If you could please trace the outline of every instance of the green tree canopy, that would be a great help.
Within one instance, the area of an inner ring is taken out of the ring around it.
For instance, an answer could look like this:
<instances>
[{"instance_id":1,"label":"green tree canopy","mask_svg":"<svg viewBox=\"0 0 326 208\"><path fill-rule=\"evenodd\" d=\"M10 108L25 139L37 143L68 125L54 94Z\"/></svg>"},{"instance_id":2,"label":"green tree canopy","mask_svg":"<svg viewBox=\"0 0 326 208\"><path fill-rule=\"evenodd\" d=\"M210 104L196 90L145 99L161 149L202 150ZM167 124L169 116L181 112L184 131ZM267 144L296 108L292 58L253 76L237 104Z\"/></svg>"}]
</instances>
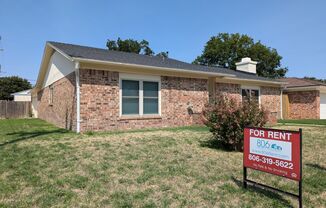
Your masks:
<instances>
[{"instance_id":1,"label":"green tree canopy","mask_svg":"<svg viewBox=\"0 0 326 208\"><path fill-rule=\"evenodd\" d=\"M17 76L11 76L7 77L0 77L0 100L12 100L13 98L10 94L21 91L27 90L32 88L32 87L31 83L27 80L19 77Z\"/></svg>"},{"instance_id":2,"label":"green tree canopy","mask_svg":"<svg viewBox=\"0 0 326 208\"><path fill-rule=\"evenodd\" d=\"M168 58L168 51L166 52L161 52L155 55L157 56L164 57L164 58Z\"/></svg>"},{"instance_id":3,"label":"green tree canopy","mask_svg":"<svg viewBox=\"0 0 326 208\"><path fill-rule=\"evenodd\" d=\"M256 42L252 38L247 35L242 35L238 33L233 34L225 33L220 33L216 36L213 36L206 44L204 48L203 53L199 56L193 61L194 64L198 64L210 66L215 66L227 68L234 70L236 69L235 63L239 62L243 57L249 57L253 60L258 62L257 67L257 74L261 76L273 78L284 77L288 69L281 66L281 61L282 57L278 54L277 50L263 45L260 41Z\"/></svg>"},{"instance_id":4,"label":"green tree canopy","mask_svg":"<svg viewBox=\"0 0 326 208\"><path fill-rule=\"evenodd\" d=\"M107 41L106 45L109 50L118 51L128 52L132 53L141 54L152 56L156 54L154 52L149 46L149 42L145 40L139 41L132 39L127 39L123 40L119 38L116 40L107 40ZM161 52L156 55L167 57L168 56L168 52Z\"/></svg>"},{"instance_id":5,"label":"green tree canopy","mask_svg":"<svg viewBox=\"0 0 326 208\"><path fill-rule=\"evenodd\" d=\"M313 80L313 81L317 81L321 82L326 83L326 79L321 79L314 77L305 76L304 79Z\"/></svg>"}]
</instances>

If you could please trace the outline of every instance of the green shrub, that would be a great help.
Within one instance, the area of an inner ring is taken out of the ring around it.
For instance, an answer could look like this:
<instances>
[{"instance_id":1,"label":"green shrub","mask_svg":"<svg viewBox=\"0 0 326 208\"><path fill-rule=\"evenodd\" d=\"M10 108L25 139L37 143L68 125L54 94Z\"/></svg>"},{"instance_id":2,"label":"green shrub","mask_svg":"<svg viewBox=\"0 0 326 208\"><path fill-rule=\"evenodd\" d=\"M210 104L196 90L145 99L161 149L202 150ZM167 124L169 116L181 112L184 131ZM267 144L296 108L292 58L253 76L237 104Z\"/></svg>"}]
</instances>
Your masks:
<instances>
[{"instance_id":1,"label":"green shrub","mask_svg":"<svg viewBox=\"0 0 326 208\"><path fill-rule=\"evenodd\" d=\"M213 138L217 145L230 150L243 151L243 135L244 127L262 127L266 124L267 120L267 111L254 102L246 101L242 103L237 102L233 99L229 99L222 97L215 104L211 104L207 105L203 111L203 118L205 125L209 127L210 130L213 134Z\"/></svg>"}]
</instances>

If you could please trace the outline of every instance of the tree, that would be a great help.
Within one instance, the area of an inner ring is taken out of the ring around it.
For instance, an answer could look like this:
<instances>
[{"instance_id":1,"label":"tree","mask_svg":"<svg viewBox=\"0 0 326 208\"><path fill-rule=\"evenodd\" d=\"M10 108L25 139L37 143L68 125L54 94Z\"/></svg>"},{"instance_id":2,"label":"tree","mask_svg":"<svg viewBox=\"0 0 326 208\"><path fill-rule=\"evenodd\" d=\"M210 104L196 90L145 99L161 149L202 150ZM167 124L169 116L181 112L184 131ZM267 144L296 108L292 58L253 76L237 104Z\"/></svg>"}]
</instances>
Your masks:
<instances>
[{"instance_id":1,"label":"tree","mask_svg":"<svg viewBox=\"0 0 326 208\"><path fill-rule=\"evenodd\" d=\"M149 45L148 41L144 40L140 41L140 42L136 40L130 39L123 40L119 38L118 37L117 41L113 40L107 40L107 44L106 44L109 50L117 51L121 51L139 54L149 55L153 55L154 54L153 50L149 47Z\"/></svg>"},{"instance_id":2,"label":"tree","mask_svg":"<svg viewBox=\"0 0 326 208\"><path fill-rule=\"evenodd\" d=\"M0 77L0 100L12 100L13 98L11 95L11 93L13 93L26 90L33 88L32 87L31 83L27 80L19 77L17 76L11 76L9 77Z\"/></svg>"},{"instance_id":3,"label":"tree","mask_svg":"<svg viewBox=\"0 0 326 208\"><path fill-rule=\"evenodd\" d=\"M310 77L306 76L303 78L309 80L318 81L324 83L326 83L326 79L319 79L315 77Z\"/></svg>"},{"instance_id":4,"label":"tree","mask_svg":"<svg viewBox=\"0 0 326 208\"><path fill-rule=\"evenodd\" d=\"M277 50L263 45L260 41L256 42L252 38L247 35L242 35L238 33L234 34L223 33L219 33L217 36L213 36L206 44L203 51L202 55L198 56L193 62L193 64L198 64L210 66L215 66L227 68L234 70L236 69L235 63L239 62L243 57L249 57L253 60L258 62L257 67L257 74L261 76L273 78L284 77L288 69L281 67L281 61L282 57L278 54Z\"/></svg>"},{"instance_id":5,"label":"tree","mask_svg":"<svg viewBox=\"0 0 326 208\"><path fill-rule=\"evenodd\" d=\"M115 41L116 40L107 40L106 47L107 45L108 50L116 51L120 51L133 53L147 55L151 56L155 55L154 51L149 47L149 42L145 40L139 41L133 39L129 39L123 40L119 38ZM161 52L156 55L158 55L166 57L168 57L168 53L166 52Z\"/></svg>"},{"instance_id":6,"label":"tree","mask_svg":"<svg viewBox=\"0 0 326 208\"><path fill-rule=\"evenodd\" d=\"M168 58L168 53L170 52L166 51L168 52L161 52L155 55L157 56L164 57L164 58Z\"/></svg>"}]
</instances>

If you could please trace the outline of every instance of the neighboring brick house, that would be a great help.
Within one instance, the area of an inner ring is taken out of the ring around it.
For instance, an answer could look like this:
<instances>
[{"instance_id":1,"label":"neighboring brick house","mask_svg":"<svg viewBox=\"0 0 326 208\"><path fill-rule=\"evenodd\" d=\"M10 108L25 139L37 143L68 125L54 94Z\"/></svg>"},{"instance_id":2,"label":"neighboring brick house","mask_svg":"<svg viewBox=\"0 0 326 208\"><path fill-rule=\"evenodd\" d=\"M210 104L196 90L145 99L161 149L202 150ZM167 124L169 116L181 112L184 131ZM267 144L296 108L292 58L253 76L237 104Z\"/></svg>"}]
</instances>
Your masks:
<instances>
[{"instance_id":1,"label":"neighboring brick house","mask_svg":"<svg viewBox=\"0 0 326 208\"><path fill-rule=\"evenodd\" d=\"M37 82L32 94L33 107L37 110L36 116L60 127L74 130L78 132L120 130L124 129L180 126L201 124L200 113L206 104L220 95L224 95L235 98L241 102L243 96L251 96L257 98L257 102L269 110L269 118L272 123L281 116L281 88L282 82L256 76L256 63L245 57L237 66L237 71L220 68L195 65L168 58L135 54L54 42L47 42L43 57Z\"/></svg>"},{"instance_id":2,"label":"neighboring brick house","mask_svg":"<svg viewBox=\"0 0 326 208\"><path fill-rule=\"evenodd\" d=\"M280 80L287 83L283 90L283 119L326 119L326 84L318 81L300 78L283 78Z\"/></svg>"}]
</instances>

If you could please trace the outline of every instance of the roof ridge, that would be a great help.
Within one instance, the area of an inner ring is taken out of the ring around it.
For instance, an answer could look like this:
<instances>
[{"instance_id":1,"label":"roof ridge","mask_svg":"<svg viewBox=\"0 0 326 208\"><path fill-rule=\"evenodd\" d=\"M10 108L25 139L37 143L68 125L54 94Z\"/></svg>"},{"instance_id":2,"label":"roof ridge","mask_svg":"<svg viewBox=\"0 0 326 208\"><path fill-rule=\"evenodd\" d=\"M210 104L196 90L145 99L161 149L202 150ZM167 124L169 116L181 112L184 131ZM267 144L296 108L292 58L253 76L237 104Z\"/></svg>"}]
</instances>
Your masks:
<instances>
[{"instance_id":1,"label":"roof ridge","mask_svg":"<svg viewBox=\"0 0 326 208\"><path fill-rule=\"evenodd\" d=\"M93 49L104 51L115 53L125 54L137 56L140 56L148 58L152 58L163 59L159 56L155 56L157 55L152 56L144 54L139 54L131 52L120 51L114 50L109 50L105 48L94 47L92 46L88 46L77 44L68 43L53 41L46 41L51 44L53 43L56 44L62 44L67 45L80 47L84 48ZM192 64L187 62L178 60L173 58L168 57L164 59L166 59L175 61L180 62L187 64Z\"/></svg>"},{"instance_id":2,"label":"roof ridge","mask_svg":"<svg viewBox=\"0 0 326 208\"><path fill-rule=\"evenodd\" d=\"M67 43L54 41L47 41L48 43L61 44L67 45L80 47L84 48L93 49L99 50L111 53L115 53L126 54L134 56L139 56L147 58L163 59L161 57L157 56L151 56L143 54L139 54L130 52L120 51L110 50L103 48L94 47L90 46L87 46L76 44ZM208 68L220 70L228 70L229 68L218 67L214 66L209 66L197 64L193 64L188 62L183 61L168 57L167 56L166 60L169 60L179 62L181 63L190 65L195 66L207 67ZM256 75L252 74L245 72L233 70L231 69L233 71L246 74L255 76Z\"/></svg>"}]
</instances>

